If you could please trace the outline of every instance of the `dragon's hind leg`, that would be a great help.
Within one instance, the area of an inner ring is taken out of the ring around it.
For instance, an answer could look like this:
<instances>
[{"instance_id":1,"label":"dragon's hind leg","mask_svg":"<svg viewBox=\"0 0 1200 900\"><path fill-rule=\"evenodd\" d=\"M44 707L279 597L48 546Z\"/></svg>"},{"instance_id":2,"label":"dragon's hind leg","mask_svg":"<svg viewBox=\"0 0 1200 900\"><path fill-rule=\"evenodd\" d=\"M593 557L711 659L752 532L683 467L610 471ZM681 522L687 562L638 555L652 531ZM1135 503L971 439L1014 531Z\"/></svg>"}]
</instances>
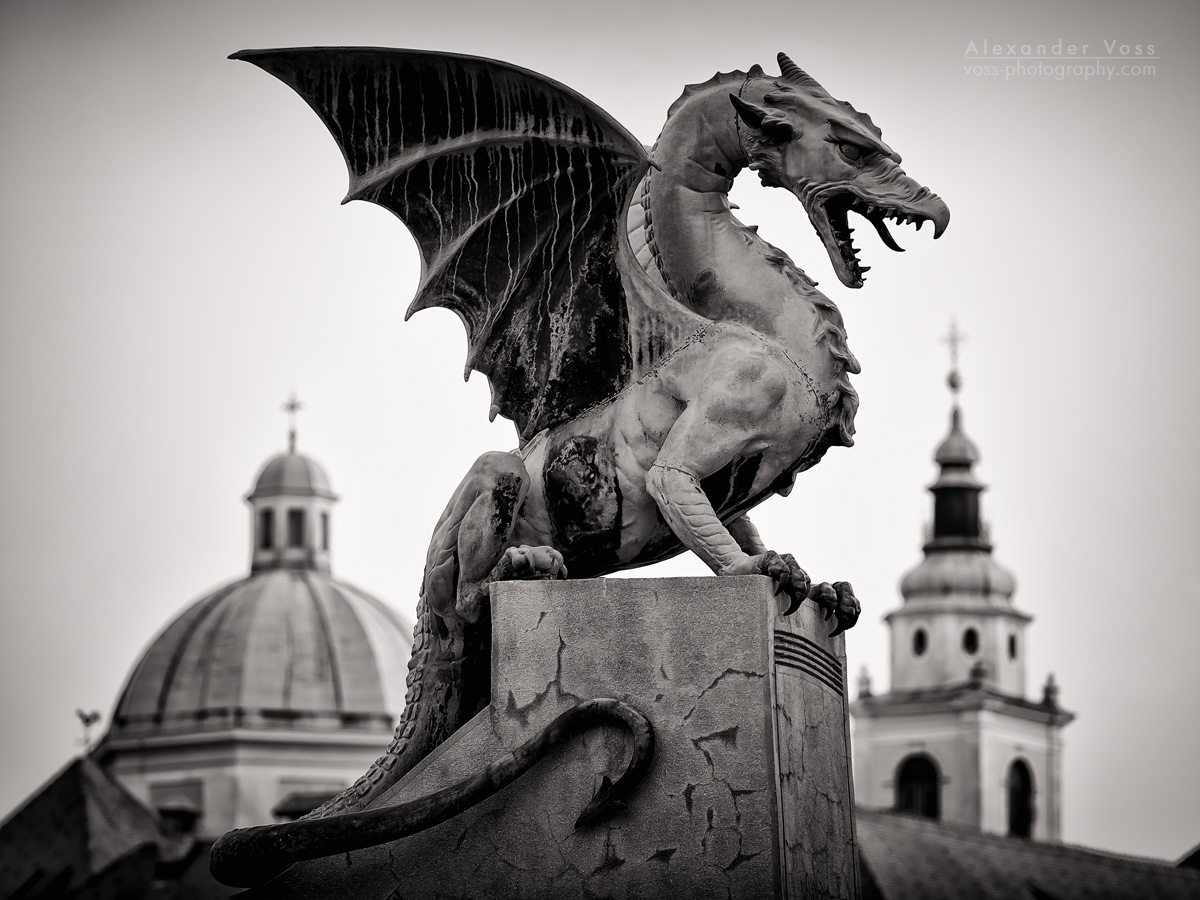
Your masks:
<instances>
[{"instance_id":1,"label":"dragon's hind leg","mask_svg":"<svg viewBox=\"0 0 1200 900\"><path fill-rule=\"evenodd\" d=\"M479 457L459 486L438 523L428 552L423 590L424 597L433 612L444 618L475 623L485 609L491 582L502 580L566 576L566 570L559 552L547 546L514 546L513 539L529 487L529 475L521 458L513 453L492 452Z\"/></svg>"}]
</instances>

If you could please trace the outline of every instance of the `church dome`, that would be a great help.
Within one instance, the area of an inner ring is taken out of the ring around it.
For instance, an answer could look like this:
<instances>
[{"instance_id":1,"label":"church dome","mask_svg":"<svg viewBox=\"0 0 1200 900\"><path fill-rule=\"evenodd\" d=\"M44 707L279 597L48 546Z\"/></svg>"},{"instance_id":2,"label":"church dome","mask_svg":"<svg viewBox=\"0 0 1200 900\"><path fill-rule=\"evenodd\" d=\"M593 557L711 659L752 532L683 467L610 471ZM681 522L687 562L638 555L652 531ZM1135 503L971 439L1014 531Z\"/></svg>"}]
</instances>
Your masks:
<instances>
[{"instance_id":1,"label":"church dome","mask_svg":"<svg viewBox=\"0 0 1200 900\"><path fill-rule=\"evenodd\" d=\"M116 705L108 739L137 738L240 729L331 732L348 730L389 734L403 706L406 662L409 656L411 627L382 602L323 571L278 568L262 571L211 592L186 609L157 636L136 665Z\"/></svg>"},{"instance_id":2,"label":"church dome","mask_svg":"<svg viewBox=\"0 0 1200 900\"><path fill-rule=\"evenodd\" d=\"M252 500L269 497L289 496L320 497L331 500L337 499L331 489L328 477L320 465L310 458L293 450L271 458L261 470L247 499Z\"/></svg>"}]
</instances>

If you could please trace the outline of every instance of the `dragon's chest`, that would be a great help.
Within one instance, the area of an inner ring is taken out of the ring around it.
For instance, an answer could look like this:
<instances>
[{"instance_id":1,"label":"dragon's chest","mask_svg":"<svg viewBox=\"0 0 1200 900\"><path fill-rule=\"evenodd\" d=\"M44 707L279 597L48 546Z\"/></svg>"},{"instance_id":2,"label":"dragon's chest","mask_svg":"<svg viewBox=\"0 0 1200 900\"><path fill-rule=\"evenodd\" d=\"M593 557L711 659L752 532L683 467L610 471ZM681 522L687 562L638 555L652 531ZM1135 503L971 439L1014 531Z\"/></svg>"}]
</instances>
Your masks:
<instances>
[{"instance_id":1,"label":"dragon's chest","mask_svg":"<svg viewBox=\"0 0 1200 900\"><path fill-rule=\"evenodd\" d=\"M773 495L789 493L797 474L817 464L834 441L833 428L825 427L803 442L798 442L791 452L782 452L776 447L769 454L759 453L737 458L711 475L701 480L701 487L720 518L727 522L738 517Z\"/></svg>"}]
</instances>

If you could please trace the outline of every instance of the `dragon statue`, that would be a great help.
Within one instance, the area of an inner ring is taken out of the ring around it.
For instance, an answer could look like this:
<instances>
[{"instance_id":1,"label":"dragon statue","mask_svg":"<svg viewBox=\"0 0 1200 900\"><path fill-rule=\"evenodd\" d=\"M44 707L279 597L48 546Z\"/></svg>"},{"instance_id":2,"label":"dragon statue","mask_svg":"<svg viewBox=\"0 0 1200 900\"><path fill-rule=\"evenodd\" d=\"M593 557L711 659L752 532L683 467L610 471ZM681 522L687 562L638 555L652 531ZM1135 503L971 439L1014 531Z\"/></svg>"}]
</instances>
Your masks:
<instances>
[{"instance_id":1,"label":"dragon statue","mask_svg":"<svg viewBox=\"0 0 1200 900\"><path fill-rule=\"evenodd\" d=\"M848 582L813 584L792 556L768 550L746 512L772 494L788 494L798 473L816 465L830 446L851 446L858 398L847 377L859 371L836 307L789 258L735 218L727 194L746 165L768 186L784 187L798 197L844 286L860 288L867 273L851 240L850 211L866 219L890 249L899 250L885 223L933 223L935 239L946 229L950 213L941 199L906 175L869 117L831 95L782 53L777 77L756 66L689 87L670 109L664 130L650 151L595 104L544 76L497 61L432 52L362 48L306 48L236 53L293 87L321 117L344 154L350 173L349 199L370 200L396 213L418 241L422 262L421 281L408 313L439 305L458 313L470 336L466 372L483 371L492 386L492 414L510 417L520 433L519 450L486 454L468 471L436 525L425 565L403 715L387 751L356 784L300 822L233 832L213 849L213 863L234 883L254 883L293 860L369 845L408 832L365 825L366 817L387 818L388 808L366 811L409 770L489 702L490 584L502 579L595 577L693 551L719 575L767 574L795 608L806 598L824 608L839 632L855 624L860 607ZM268 845L291 848L271 871L237 869ZM621 704L610 702L599 714L637 734L641 726ZM610 791L593 802L593 814L618 798Z\"/></svg>"}]
</instances>

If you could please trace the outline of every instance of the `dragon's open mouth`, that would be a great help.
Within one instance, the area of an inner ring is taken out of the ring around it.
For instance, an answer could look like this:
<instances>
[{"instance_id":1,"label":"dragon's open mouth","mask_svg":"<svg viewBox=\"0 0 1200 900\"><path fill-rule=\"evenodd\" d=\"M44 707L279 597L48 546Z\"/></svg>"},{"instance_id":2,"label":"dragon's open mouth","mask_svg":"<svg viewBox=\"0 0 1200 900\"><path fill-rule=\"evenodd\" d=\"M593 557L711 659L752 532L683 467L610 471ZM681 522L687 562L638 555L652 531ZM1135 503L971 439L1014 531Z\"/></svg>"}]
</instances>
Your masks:
<instances>
[{"instance_id":1,"label":"dragon's open mouth","mask_svg":"<svg viewBox=\"0 0 1200 900\"><path fill-rule=\"evenodd\" d=\"M825 244L840 280L849 287L860 288L870 267L861 265L858 257L859 249L853 245L849 216L850 211L860 214L869 221L885 245L893 251L903 252L884 222L890 218L897 224L915 224L918 231L926 220L935 222L934 238L938 238L945 229L949 215L944 204L937 196L922 188L923 193L909 203L876 199L868 200L849 190L840 191L825 198L817 206L815 211L821 214L813 217L819 234Z\"/></svg>"}]
</instances>

